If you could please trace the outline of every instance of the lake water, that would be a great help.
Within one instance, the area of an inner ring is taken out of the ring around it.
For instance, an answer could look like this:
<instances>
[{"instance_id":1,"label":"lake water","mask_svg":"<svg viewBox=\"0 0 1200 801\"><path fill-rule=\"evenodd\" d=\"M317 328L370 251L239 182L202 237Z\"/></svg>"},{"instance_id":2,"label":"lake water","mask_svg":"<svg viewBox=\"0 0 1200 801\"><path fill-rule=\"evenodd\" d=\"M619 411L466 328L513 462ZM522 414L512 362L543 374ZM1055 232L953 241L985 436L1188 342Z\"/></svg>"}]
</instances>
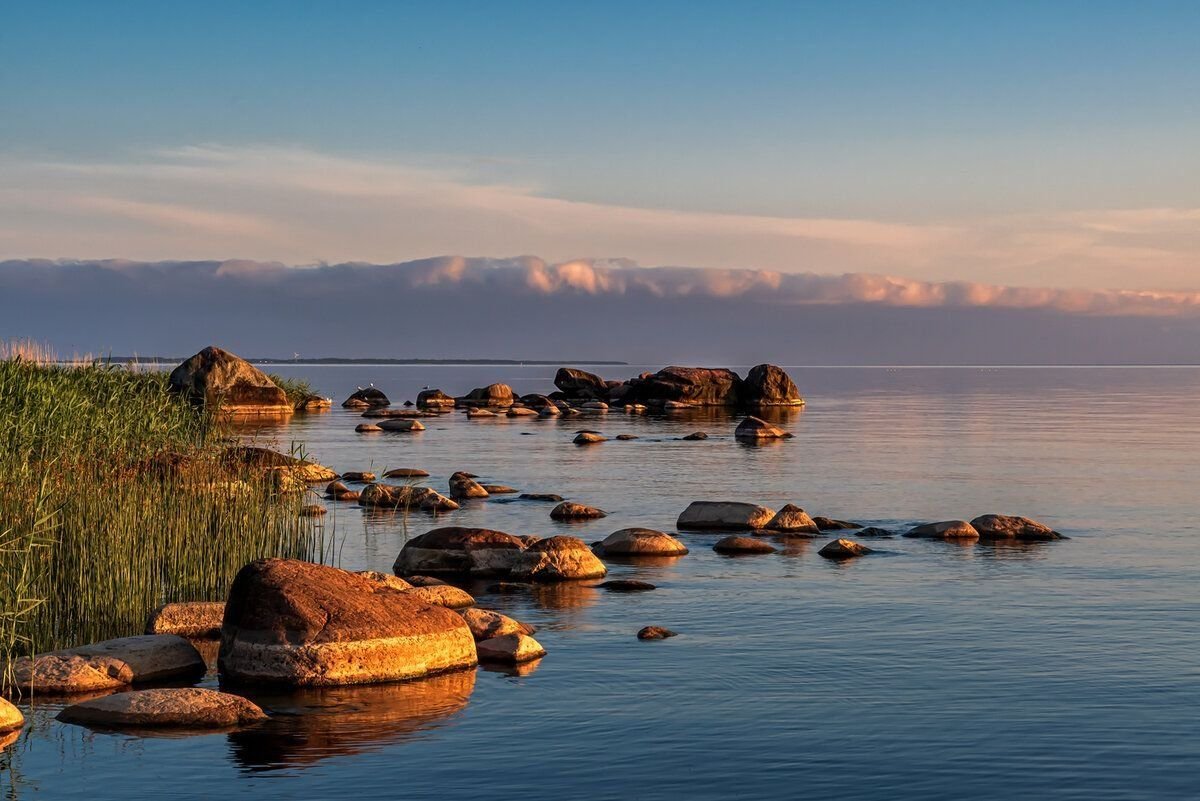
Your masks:
<instances>
[{"instance_id":1,"label":"lake water","mask_svg":"<svg viewBox=\"0 0 1200 801\"><path fill-rule=\"evenodd\" d=\"M961 545L901 538L865 541L880 553L840 564L816 555L828 537L791 542L778 554L730 559L710 550L718 535L680 534L692 553L667 562L609 562L611 577L650 580L657 591L623 596L575 584L495 597L476 585L478 603L535 624L548 656L521 672L480 670L409 684L255 697L274 717L259 730L183 737L134 737L57 724L50 703L29 711L33 724L3 755L2 789L17 798L324 798L771 799L795 797L853 799L1194 799L1200 797L1200 536L1196 523L1200 477L1200 368L882 369L789 368L809 405L785 420L795 439L756 448L735 443L735 419L718 412L655 418L613 413L604 418L466 420L460 413L432 420L421 434L354 434L360 415L337 408L259 432L283 448L300 441L310 456L341 471L423 467L443 492L448 474L461 469L531 492L554 492L608 510L608 518L571 525L550 522L548 504L483 499L439 519L365 512L355 505L337 505L324 522L343 568L388 570L406 537L447 524L485 526L517 533L569 533L592 542L623 526L673 529L678 512L696 498L799 504L811 513L892 528L994 512L1028 515L1052 525L1072 539L1028 546ZM399 403L428 384L455 394L498 380L522 392L552 390L553 367L288 367L275 371L304 377L337 401L371 381ZM581 448L570 443L580 427L641 437ZM639 642L633 635L647 623L667 626L681 635L662 642ZM606 377L622 378L653 367L599 368ZM704 442L676 440L694 429L710 433Z\"/></svg>"}]
</instances>

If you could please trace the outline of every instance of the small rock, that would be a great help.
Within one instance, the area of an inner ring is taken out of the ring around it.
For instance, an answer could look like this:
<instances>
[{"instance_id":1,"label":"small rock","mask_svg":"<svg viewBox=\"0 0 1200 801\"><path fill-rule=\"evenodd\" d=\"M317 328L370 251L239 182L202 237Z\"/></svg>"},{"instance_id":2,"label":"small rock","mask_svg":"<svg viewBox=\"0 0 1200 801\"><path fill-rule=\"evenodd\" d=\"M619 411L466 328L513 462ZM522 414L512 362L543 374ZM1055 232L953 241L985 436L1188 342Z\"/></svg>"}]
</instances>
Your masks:
<instances>
[{"instance_id":1,"label":"small rock","mask_svg":"<svg viewBox=\"0 0 1200 801\"><path fill-rule=\"evenodd\" d=\"M514 488L500 484L482 484L483 489L487 491L489 495L508 494L513 494L519 492Z\"/></svg>"},{"instance_id":2,"label":"small rock","mask_svg":"<svg viewBox=\"0 0 1200 801\"><path fill-rule=\"evenodd\" d=\"M642 528L625 528L612 533L597 546L604 555L623 556L676 556L688 554L688 549L681 541L664 532Z\"/></svg>"},{"instance_id":3,"label":"small rock","mask_svg":"<svg viewBox=\"0 0 1200 801\"><path fill-rule=\"evenodd\" d=\"M469 408L466 412L466 416L468 419L481 418L493 418L497 417L496 413L482 408Z\"/></svg>"},{"instance_id":4,"label":"small rock","mask_svg":"<svg viewBox=\"0 0 1200 801\"><path fill-rule=\"evenodd\" d=\"M559 503L563 501L563 496L549 493L522 493L517 497L521 500L544 502Z\"/></svg>"},{"instance_id":5,"label":"small rock","mask_svg":"<svg viewBox=\"0 0 1200 801\"><path fill-rule=\"evenodd\" d=\"M373 387L369 387L364 389L359 389L347 398L342 404L343 408L378 408L390 405L390 401L382 391Z\"/></svg>"},{"instance_id":6,"label":"small rock","mask_svg":"<svg viewBox=\"0 0 1200 801\"><path fill-rule=\"evenodd\" d=\"M574 438L573 443L576 445L584 445L600 443L607 441L607 438L600 434L593 432L581 432Z\"/></svg>"},{"instance_id":7,"label":"small rock","mask_svg":"<svg viewBox=\"0 0 1200 801\"><path fill-rule=\"evenodd\" d=\"M395 468L387 471L383 475L384 478L407 478L426 477L430 475L427 471L415 468Z\"/></svg>"},{"instance_id":8,"label":"small rock","mask_svg":"<svg viewBox=\"0 0 1200 801\"><path fill-rule=\"evenodd\" d=\"M867 538L890 538L895 535L892 531L878 527L866 527L857 532L857 536Z\"/></svg>"},{"instance_id":9,"label":"small rock","mask_svg":"<svg viewBox=\"0 0 1200 801\"><path fill-rule=\"evenodd\" d=\"M861 528L859 524L847 521L843 521L821 516L815 516L813 519L820 531L847 530Z\"/></svg>"},{"instance_id":10,"label":"small rock","mask_svg":"<svg viewBox=\"0 0 1200 801\"><path fill-rule=\"evenodd\" d=\"M760 418L751 415L746 417L735 429L735 438L742 440L756 440L790 438L792 435Z\"/></svg>"},{"instance_id":11,"label":"small rock","mask_svg":"<svg viewBox=\"0 0 1200 801\"><path fill-rule=\"evenodd\" d=\"M379 423L379 428L385 431L396 432L410 432L423 431L426 427L419 421L414 419L400 418L388 418Z\"/></svg>"},{"instance_id":12,"label":"small rock","mask_svg":"<svg viewBox=\"0 0 1200 801\"><path fill-rule=\"evenodd\" d=\"M556 506L550 513L551 519L562 521L600 518L605 517L607 513L597 508L573 502L564 501Z\"/></svg>"},{"instance_id":13,"label":"small rock","mask_svg":"<svg viewBox=\"0 0 1200 801\"><path fill-rule=\"evenodd\" d=\"M684 441L695 441L706 440L708 437L708 433L701 431L696 431L679 438Z\"/></svg>"},{"instance_id":14,"label":"small rock","mask_svg":"<svg viewBox=\"0 0 1200 801\"><path fill-rule=\"evenodd\" d=\"M862 556L872 553L873 550L861 544L848 539L840 538L830 542L818 552L820 556L831 559L844 559Z\"/></svg>"},{"instance_id":15,"label":"small rock","mask_svg":"<svg viewBox=\"0 0 1200 801\"><path fill-rule=\"evenodd\" d=\"M521 634L509 634L477 642L477 653L480 661L513 664L531 661L547 655L545 650L534 638Z\"/></svg>"},{"instance_id":16,"label":"small rock","mask_svg":"<svg viewBox=\"0 0 1200 801\"><path fill-rule=\"evenodd\" d=\"M450 497L458 500L476 498L485 498L489 496L488 491L481 485L475 481L471 475L464 472L457 472L449 477L449 489Z\"/></svg>"},{"instance_id":17,"label":"small rock","mask_svg":"<svg viewBox=\"0 0 1200 801\"><path fill-rule=\"evenodd\" d=\"M477 642L501 636L512 635L532 635L537 631L534 627L495 611L476 608L462 609L459 613L467 623L473 635Z\"/></svg>"},{"instance_id":18,"label":"small rock","mask_svg":"<svg viewBox=\"0 0 1200 801\"><path fill-rule=\"evenodd\" d=\"M626 434L619 434L614 438L620 441L628 441L638 439L638 435Z\"/></svg>"},{"instance_id":19,"label":"small rock","mask_svg":"<svg viewBox=\"0 0 1200 801\"><path fill-rule=\"evenodd\" d=\"M966 540L972 540L979 539L980 534L969 522L961 520L951 520L919 525L912 528L903 535L907 538L918 538Z\"/></svg>"},{"instance_id":20,"label":"small rock","mask_svg":"<svg viewBox=\"0 0 1200 801\"><path fill-rule=\"evenodd\" d=\"M728 536L718 541L713 547L714 552L725 554L759 554L774 553L777 549L772 545L764 540L743 536Z\"/></svg>"},{"instance_id":21,"label":"small rock","mask_svg":"<svg viewBox=\"0 0 1200 801\"><path fill-rule=\"evenodd\" d=\"M333 500L355 502L359 501L361 496L359 492L346 490L348 491L338 493L332 497Z\"/></svg>"},{"instance_id":22,"label":"small rock","mask_svg":"<svg viewBox=\"0 0 1200 801\"><path fill-rule=\"evenodd\" d=\"M380 426L376 424L367 423L357 424L354 430L357 433L371 433L382 432L384 429Z\"/></svg>"},{"instance_id":23,"label":"small rock","mask_svg":"<svg viewBox=\"0 0 1200 801\"><path fill-rule=\"evenodd\" d=\"M0 698L0 733L6 733L15 731L21 729L24 724L24 716L18 708L6 699Z\"/></svg>"},{"instance_id":24,"label":"small rock","mask_svg":"<svg viewBox=\"0 0 1200 801\"><path fill-rule=\"evenodd\" d=\"M676 632L660 626L647 626L639 630L637 634L638 640L659 640L677 636Z\"/></svg>"},{"instance_id":25,"label":"small rock","mask_svg":"<svg viewBox=\"0 0 1200 801\"><path fill-rule=\"evenodd\" d=\"M268 718L262 709L245 698L209 689L192 687L139 690L115 694L86 701L66 707L58 714L57 719L62 722L79 724L137 728L188 728L203 729L228 728L258 722Z\"/></svg>"},{"instance_id":26,"label":"small rock","mask_svg":"<svg viewBox=\"0 0 1200 801\"><path fill-rule=\"evenodd\" d=\"M340 480L335 480L326 486L324 493L327 497L335 497L341 494L351 491L349 487Z\"/></svg>"},{"instance_id":27,"label":"small rock","mask_svg":"<svg viewBox=\"0 0 1200 801\"><path fill-rule=\"evenodd\" d=\"M512 417L531 416L535 417L540 415L537 410L521 406L513 406L507 412L507 416Z\"/></svg>"},{"instance_id":28,"label":"small rock","mask_svg":"<svg viewBox=\"0 0 1200 801\"><path fill-rule=\"evenodd\" d=\"M617 579L604 582L594 586L613 592L639 592L655 590L656 586L651 583L637 580L627 579Z\"/></svg>"},{"instance_id":29,"label":"small rock","mask_svg":"<svg viewBox=\"0 0 1200 801\"><path fill-rule=\"evenodd\" d=\"M602 578L608 573L605 566L582 539L566 536L555 536L528 544L522 554L522 558L513 568L511 574L513 578L526 579L544 583L584 579Z\"/></svg>"},{"instance_id":30,"label":"small rock","mask_svg":"<svg viewBox=\"0 0 1200 801\"><path fill-rule=\"evenodd\" d=\"M374 482L376 479L376 474L372 472L360 471L350 471L342 474L341 479L345 481L364 483Z\"/></svg>"}]
</instances>

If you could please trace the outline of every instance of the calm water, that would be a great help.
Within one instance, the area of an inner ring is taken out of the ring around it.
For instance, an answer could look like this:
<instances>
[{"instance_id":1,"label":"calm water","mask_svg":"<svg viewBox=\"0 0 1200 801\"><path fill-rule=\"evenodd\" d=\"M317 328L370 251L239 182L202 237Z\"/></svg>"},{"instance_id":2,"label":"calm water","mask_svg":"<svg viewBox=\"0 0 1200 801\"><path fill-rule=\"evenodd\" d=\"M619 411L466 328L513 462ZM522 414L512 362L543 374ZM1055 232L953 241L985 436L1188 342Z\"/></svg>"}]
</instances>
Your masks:
<instances>
[{"instance_id":1,"label":"calm water","mask_svg":"<svg viewBox=\"0 0 1200 801\"><path fill-rule=\"evenodd\" d=\"M811 512L887 527L994 512L1026 514L1052 524L1072 540L1026 547L967 546L901 539L870 541L882 553L839 565L816 556L826 537L768 556L727 558L710 551L717 535L683 534L692 553L667 563L610 563L611 575L652 581L657 592L617 596L583 586L550 587L533 596L492 596L474 586L479 603L535 624L549 655L521 675L483 670L411 684L255 698L275 715L264 728L234 734L141 738L54 724L50 704L30 712L35 724L5 754L4 789L19 798L329 798L344 797L625 799L828 798L851 799L1127 799L1200 797L1200 541L1196 510L1200 462L1200 369L813 369L790 369L810 405L786 420L795 440L749 448L730 438L735 421L718 414L652 419L614 413L602 419L468 421L457 414L431 421L422 434L354 435L358 414L339 409L259 432L283 447L299 441L313 457L340 470L422 466L441 491L450 472L464 470L532 492L554 492L607 509L610 517L574 526L552 523L545 503L477 501L438 521L544 535L567 532L592 542L626 525L667 529L692 499L736 499L776 506L795 501ZM429 384L456 394L498 379L522 392L550 390L552 367L296 367L277 371L303 376L338 402L357 386L373 382L399 403ZM436 525L425 515L403 520L341 504L325 520L343 568L388 570L405 539ZM642 438L577 449L569 441L579 427ZM682 635L664 642L638 642L633 634L647 623L668 626ZM671 439L699 428L711 436L699 443ZM602 368L609 377L626 377L645 368Z\"/></svg>"}]
</instances>

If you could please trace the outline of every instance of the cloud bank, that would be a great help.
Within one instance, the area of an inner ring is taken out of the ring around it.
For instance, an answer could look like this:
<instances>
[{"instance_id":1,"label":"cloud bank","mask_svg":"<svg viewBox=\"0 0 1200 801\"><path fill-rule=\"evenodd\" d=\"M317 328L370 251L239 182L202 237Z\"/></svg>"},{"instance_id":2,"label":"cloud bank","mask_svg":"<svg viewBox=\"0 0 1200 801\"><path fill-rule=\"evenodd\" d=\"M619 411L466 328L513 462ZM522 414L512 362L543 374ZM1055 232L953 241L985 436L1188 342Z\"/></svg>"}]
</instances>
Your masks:
<instances>
[{"instance_id":1,"label":"cloud bank","mask_svg":"<svg viewBox=\"0 0 1200 801\"><path fill-rule=\"evenodd\" d=\"M432 166L381 158L349 158L299 148L206 146L138 153L124 161L40 160L0 154L0 258L114 255L145 260L186 257L222 260L234 256L303 264L323 260L385 262L442 253L537 253L560 264L586 254L619 254L643 264L684 264L704 268L758 267L777 273L845 273L898 274L933 282L967 281L1001 285L1144 288L1199 291L1200 210L1165 208L1079 210L943 220L889 220L775 216L632 207L549 196L534 184L484 181L481 163Z\"/></svg>"},{"instance_id":2,"label":"cloud bank","mask_svg":"<svg viewBox=\"0 0 1200 801\"><path fill-rule=\"evenodd\" d=\"M1200 354L1200 294L1007 287L965 282L932 282L870 274L827 275L681 267L645 268L623 259L550 262L537 257L479 258L447 256L392 264L349 263L298 267L250 260L184 262L8 260L0 263L0 338L31 337L71 350L184 355L214 341L253 355L472 357L507 358L591 358L654 362L679 360L751 362L769 359L787 363L1064 363L1195 362Z\"/></svg>"}]
</instances>

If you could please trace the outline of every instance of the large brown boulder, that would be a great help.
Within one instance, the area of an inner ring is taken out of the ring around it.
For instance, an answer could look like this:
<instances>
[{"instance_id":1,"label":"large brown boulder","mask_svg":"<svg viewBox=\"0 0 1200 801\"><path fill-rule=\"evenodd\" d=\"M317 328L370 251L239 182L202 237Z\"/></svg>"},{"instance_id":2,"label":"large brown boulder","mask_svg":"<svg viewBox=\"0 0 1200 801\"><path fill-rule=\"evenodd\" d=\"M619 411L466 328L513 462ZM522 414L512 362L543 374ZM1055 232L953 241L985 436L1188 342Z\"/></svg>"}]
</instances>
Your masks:
<instances>
[{"instance_id":1,"label":"large brown boulder","mask_svg":"<svg viewBox=\"0 0 1200 801\"><path fill-rule=\"evenodd\" d=\"M250 563L236 574L227 603L218 662L222 676L227 680L305 686L357 684L408 679L475 665L474 641L469 628L459 615L374 580L342 570L296 560L266 559Z\"/></svg>"},{"instance_id":2,"label":"large brown boulder","mask_svg":"<svg viewBox=\"0 0 1200 801\"><path fill-rule=\"evenodd\" d=\"M460 471L450 475L448 482L450 497L457 500L489 497L489 493L482 485L477 482L467 473Z\"/></svg>"},{"instance_id":3,"label":"large brown boulder","mask_svg":"<svg viewBox=\"0 0 1200 801\"><path fill-rule=\"evenodd\" d=\"M774 517L775 512L768 508L749 503L717 501L693 501L677 519L677 528L684 530L713 529L739 530L744 529L760 529L766 527Z\"/></svg>"},{"instance_id":4,"label":"large brown boulder","mask_svg":"<svg viewBox=\"0 0 1200 801\"><path fill-rule=\"evenodd\" d=\"M342 404L344 408L367 409L382 408L390 405L390 401L384 392L372 386L365 388L359 388L346 399Z\"/></svg>"},{"instance_id":5,"label":"large brown boulder","mask_svg":"<svg viewBox=\"0 0 1200 801\"><path fill-rule=\"evenodd\" d=\"M1027 541L1042 541L1062 539L1062 535L1042 523L1026 517L994 514L980 516L972 520L971 524L983 539L1013 539Z\"/></svg>"},{"instance_id":6,"label":"large brown boulder","mask_svg":"<svg viewBox=\"0 0 1200 801\"><path fill-rule=\"evenodd\" d=\"M89 700L66 707L57 716L58 721L85 725L141 729L146 728L217 729L234 727L266 720L267 716L257 705L239 696L203 688L164 688L125 692Z\"/></svg>"},{"instance_id":7,"label":"large brown boulder","mask_svg":"<svg viewBox=\"0 0 1200 801\"><path fill-rule=\"evenodd\" d=\"M168 379L170 388L198 406L219 410L220 414L228 416L264 416L285 417L294 414L294 407L285 394L266 374L243 359L218 347L208 346L173 369Z\"/></svg>"},{"instance_id":8,"label":"large brown boulder","mask_svg":"<svg viewBox=\"0 0 1200 801\"><path fill-rule=\"evenodd\" d=\"M792 534L817 534L820 530L816 522L802 508L790 503L779 510L766 526L767 529Z\"/></svg>"},{"instance_id":9,"label":"large brown boulder","mask_svg":"<svg viewBox=\"0 0 1200 801\"><path fill-rule=\"evenodd\" d=\"M703 368L671 366L652 374L627 382L628 389L618 393L622 403L642 403L660 405L670 402L699 406L734 406L740 403L742 379L731 370L720 368Z\"/></svg>"},{"instance_id":10,"label":"large brown boulder","mask_svg":"<svg viewBox=\"0 0 1200 801\"><path fill-rule=\"evenodd\" d=\"M612 533L597 546L597 550L604 555L621 556L680 556L688 553L687 547L679 540L664 532L643 528L625 528Z\"/></svg>"},{"instance_id":11,"label":"large brown boulder","mask_svg":"<svg viewBox=\"0 0 1200 801\"><path fill-rule=\"evenodd\" d=\"M577 538L565 536L554 536L528 545L520 562L511 574L514 579L551 582L604 577L607 573L606 567L584 542Z\"/></svg>"},{"instance_id":12,"label":"large brown boulder","mask_svg":"<svg viewBox=\"0 0 1200 801\"><path fill-rule=\"evenodd\" d=\"M500 383L494 383L487 386L474 389L461 399L466 405L475 406L506 407L513 405L514 395L510 386Z\"/></svg>"},{"instance_id":13,"label":"large brown boulder","mask_svg":"<svg viewBox=\"0 0 1200 801\"><path fill-rule=\"evenodd\" d=\"M416 403L418 407L423 408L451 407L455 405L455 399L451 396L439 389L425 389L418 394Z\"/></svg>"},{"instance_id":14,"label":"large brown boulder","mask_svg":"<svg viewBox=\"0 0 1200 801\"><path fill-rule=\"evenodd\" d=\"M910 538L919 538L953 540L974 540L979 539L979 533L968 521L958 520L952 520L918 525L907 531L904 536Z\"/></svg>"},{"instance_id":15,"label":"large brown boulder","mask_svg":"<svg viewBox=\"0 0 1200 801\"><path fill-rule=\"evenodd\" d=\"M589 372L573 368L562 367L558 369L554 379L554 384L567 398L585 400L607 400L609 388L605 380L598 376Z\"/></svg>"},{"instance_id":16,"label":"large brown boulder","mask_svg":"<svg viewBox=\"0 0 1200 801\"><path fill-rule=\"evenodd\" d=\"M750 370L742 385L742 403L749 406L804 406L804 400L789 375L781 368L771 364L760 364Z\"/></svg>"},{"instance_id":17,"label":"large brown boulder","mask_svg":"<svg viewBox=\"0 0 1200 801\"><path fill-rule=\"evenodd\" d=\"M506 575L513 569L525 544L522 540L504 532L490 529L451 526L434 529L410 540L404 545L393 566L393 570L398 576L443 574Z\"/></svg>"}]
</instances>

